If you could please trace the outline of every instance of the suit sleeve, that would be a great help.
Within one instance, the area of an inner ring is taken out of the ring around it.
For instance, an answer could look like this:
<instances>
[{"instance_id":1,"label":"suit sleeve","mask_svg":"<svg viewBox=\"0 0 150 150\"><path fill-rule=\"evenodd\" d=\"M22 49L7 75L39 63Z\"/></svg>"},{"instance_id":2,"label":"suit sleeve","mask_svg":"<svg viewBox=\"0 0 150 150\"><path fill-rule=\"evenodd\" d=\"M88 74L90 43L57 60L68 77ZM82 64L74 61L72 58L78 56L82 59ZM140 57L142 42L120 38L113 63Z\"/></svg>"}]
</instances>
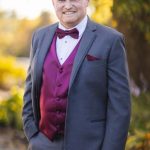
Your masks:
<instances>
[{"instance_id":1,"label":"suit sleeve","mask_svg":"<svg viewBox=\"0 0 150 150\"><path fill-rule=\"evenodd\" d=\"M128 69L125 50L123 37L119 35L115 38L110 51L108 61L108 96L107 115L106 130L103 144L102 149L103 150L124 150L127 138L129 125L130 121L131 104L130 103L130 93L129 80Z\"/></svg>"},{"instance_id":2,"label":"suit sleeve","mask_svg":"<svg viewBox=\"0 0 150 150\"><path fill-rule=\"evenodd\" d=\"M23 124L23 128L26 136L29 141L30 139L30 138L38 132L37 126L35 124L33 112L32 103L32 93L31 95L32 89L32 79L31 70L32 60L33 60L36 49L37 44L37 40L35 40L35 33L34 33L32 38L32 42L30 52L30 63L28 69L27 76L25 84L25 90L23 99L24 101L23 109L22 114ZM34 45L36 46L33 46Z\"/></svg>"}]
</instances>

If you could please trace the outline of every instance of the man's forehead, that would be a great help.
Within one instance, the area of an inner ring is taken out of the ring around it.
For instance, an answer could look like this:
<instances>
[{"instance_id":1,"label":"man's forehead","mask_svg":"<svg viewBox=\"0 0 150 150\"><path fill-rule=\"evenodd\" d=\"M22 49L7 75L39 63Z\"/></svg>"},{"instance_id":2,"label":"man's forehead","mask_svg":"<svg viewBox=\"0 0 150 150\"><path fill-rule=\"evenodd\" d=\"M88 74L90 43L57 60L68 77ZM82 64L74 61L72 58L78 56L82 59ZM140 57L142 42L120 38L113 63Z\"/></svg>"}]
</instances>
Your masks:
<instances>
[{"instance_id":1,"label":"man's forehead","mask_svg":"<svg viewBox=\"0 0 150 150\"><path fill-rule=\"evenodd\" d=\"M76 2L85 1L83 0L51 0L54 1L78 1ZM88 1L90 0L85 0Z\"/></svg>"},{"instance_id":2,"label":"man's forehead","mask_svg":"<svg viewBox=\"0 0 150 150\"><path fill-rule=\"evenodd\" d=\"M85 1L85 5L88 1L88 4L90 0L52 0L53 3L59 3L63 4L63 2L67 2L80 3L80 2L84 3Z\"/></svg>"}]
</instances>

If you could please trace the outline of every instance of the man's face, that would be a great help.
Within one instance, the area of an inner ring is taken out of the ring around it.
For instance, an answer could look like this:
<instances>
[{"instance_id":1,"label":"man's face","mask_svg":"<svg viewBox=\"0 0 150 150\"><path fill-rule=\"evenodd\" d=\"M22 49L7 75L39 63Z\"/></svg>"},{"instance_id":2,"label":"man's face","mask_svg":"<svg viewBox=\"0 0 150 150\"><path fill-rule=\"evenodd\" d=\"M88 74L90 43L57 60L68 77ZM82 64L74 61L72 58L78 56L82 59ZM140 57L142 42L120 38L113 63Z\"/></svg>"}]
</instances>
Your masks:
<instances>
[{"instance_id":1,"label":"man's face","mask_svg":"<svg viewBox=\"0 0 150 150\"><path fill-rule=\"evenodd\" d=\"M52 0L53 2L53 3L56 13L57 16L60 21L61 24L67 28L71 28L75 26L83 19L86 14L86 9L88 5L89 0Z\"/></svg>"}]
</instances>

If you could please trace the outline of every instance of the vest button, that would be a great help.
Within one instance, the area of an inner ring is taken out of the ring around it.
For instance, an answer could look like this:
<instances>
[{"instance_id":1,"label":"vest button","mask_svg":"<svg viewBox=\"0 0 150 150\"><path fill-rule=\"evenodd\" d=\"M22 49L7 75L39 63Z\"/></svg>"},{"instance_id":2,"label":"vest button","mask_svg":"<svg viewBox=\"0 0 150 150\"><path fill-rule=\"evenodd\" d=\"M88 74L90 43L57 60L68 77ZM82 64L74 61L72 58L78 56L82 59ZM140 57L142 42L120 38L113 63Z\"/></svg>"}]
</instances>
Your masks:
<instances>
[{"instance_id":1,"label":"vest button","mask_svg":"<svg viewBox=\"0 0 150 150\"><path fill-rule=\"evenodd\" d=\"M58 83L57 86L60 87L63 85L60 83Z\"/></svg>"},{"instance_id":2,"label":"vest button","mask_svg":"<svg viewBox=\"0 0 150 150\"><path fill-rule=\"evenodd\" d=\"M58 123L56 126L57 129L60 129L60 125Z\"/></svg>"},{"instance_id":3,"label":"vest button","mask_svg":"<svg viewBox=\"0 0 150 150\"><path fill-rule=\"evenodd\" d=\"M62 73L63 72L63 68L62 67L59 69L59 73Z\"/></svg>"},{"instance_id":4,"label":"vest button","mask_svg":"<svg viewBox=\"0 0 150 150\"><path fill-rule=\"evenodd\" d=\"M56 113L59 114L62 112L59 110L57 110Z\"/></svg>"},{"instance_id":5,"label":"vest button","mask_svg":"<svg viewBox=\"0 0 150 150\"><path fill-rule=\"evenodd\" d=\"M55 99L58 101L60 101L60 98L58 97Z\"/></svg>"}]
</instances>

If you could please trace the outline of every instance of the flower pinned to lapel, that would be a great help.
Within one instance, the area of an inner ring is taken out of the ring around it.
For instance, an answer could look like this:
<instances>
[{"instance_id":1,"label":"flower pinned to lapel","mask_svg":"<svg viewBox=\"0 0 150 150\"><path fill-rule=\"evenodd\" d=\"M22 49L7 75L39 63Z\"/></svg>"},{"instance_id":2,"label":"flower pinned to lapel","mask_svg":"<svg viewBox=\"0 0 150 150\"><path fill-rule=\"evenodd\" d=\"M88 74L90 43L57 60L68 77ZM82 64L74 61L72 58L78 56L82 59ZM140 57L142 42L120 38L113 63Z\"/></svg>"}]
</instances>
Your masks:
<instances>
[{"instance_id":1,"label":"flower pinned to lapel","mask_svg":"<svg viewBox=\"0 0 150 150\"><path fill-rule=\"evenodd\" d=\"M100 60L102 58L98 58L94 56L87 54L89 55L86 55L87 60L89 61Z\"/></svg>"}]
</instances>

